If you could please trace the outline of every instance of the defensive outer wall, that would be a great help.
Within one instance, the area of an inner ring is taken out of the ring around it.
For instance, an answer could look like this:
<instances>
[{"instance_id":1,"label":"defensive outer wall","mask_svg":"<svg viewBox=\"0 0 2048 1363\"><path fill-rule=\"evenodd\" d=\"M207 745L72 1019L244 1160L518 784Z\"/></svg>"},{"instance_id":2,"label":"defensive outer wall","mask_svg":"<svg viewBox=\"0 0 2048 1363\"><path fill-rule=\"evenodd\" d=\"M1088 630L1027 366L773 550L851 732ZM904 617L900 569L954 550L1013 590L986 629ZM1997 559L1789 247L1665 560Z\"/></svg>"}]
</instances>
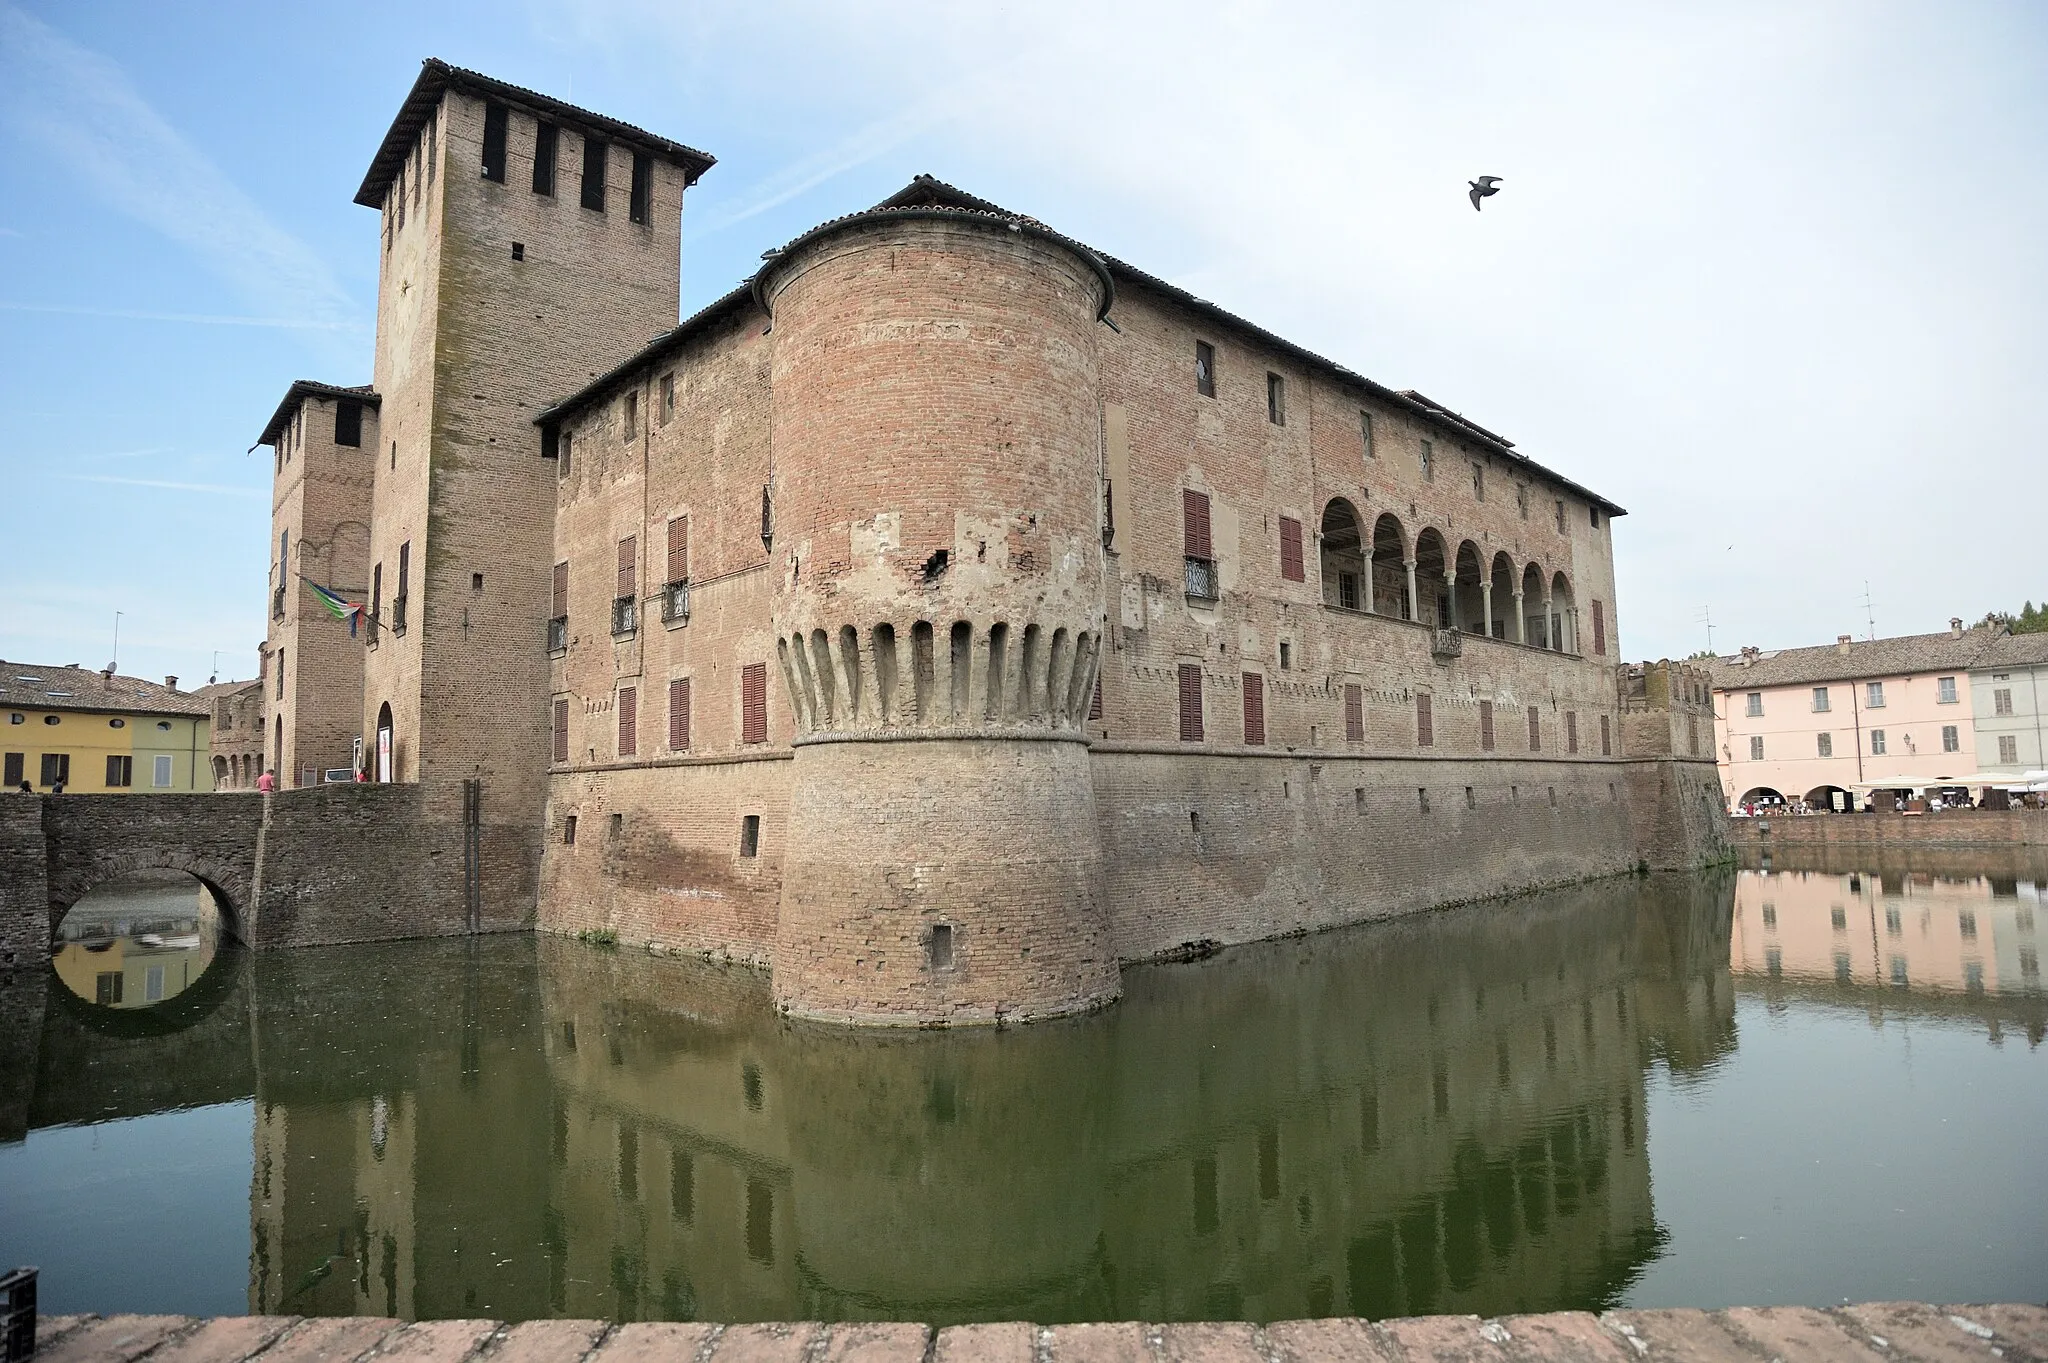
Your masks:
<instances>
[{"instance_id":1,"label":"defensive outer wall","mask_svg":"<svg viewBox=\"0 0 2048 1363\"><path fill-rule=\"evenodd\" d=\"M933 1328L917 1323L731 1325L539 1320L512 1325L490 1320L399 1321L358 1317L55 1316L41 1322L38 1358L54 1363L296 1363L376 1359L381 1363L632 1363L659 1358L714 1363L1653 1363L1737 1363L1896 1359L1904 1363L2040 1363L2048 1358L2048 1309L2030 1305L1944 1306L1893 1302L1815 1309L1787 1307L1548 1313L1484 1320L1469 1316L1410 1317L1373 1322L1346 1318L1272 1323L1074 1324L1043 1327L1018 1322Z\"/></svg>"}]
</instances>

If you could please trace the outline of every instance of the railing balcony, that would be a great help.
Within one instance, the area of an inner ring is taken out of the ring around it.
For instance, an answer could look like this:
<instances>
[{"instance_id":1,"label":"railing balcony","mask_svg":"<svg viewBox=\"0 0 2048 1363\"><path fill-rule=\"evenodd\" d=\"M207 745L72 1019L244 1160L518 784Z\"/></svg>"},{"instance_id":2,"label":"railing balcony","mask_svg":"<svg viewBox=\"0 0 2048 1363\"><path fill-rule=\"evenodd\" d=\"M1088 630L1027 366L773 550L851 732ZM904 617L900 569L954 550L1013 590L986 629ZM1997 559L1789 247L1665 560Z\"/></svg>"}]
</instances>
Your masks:
<instances>
[{"instance_id":1,"label":"railing balcony","mask_svg":"<svg viewBox=\"0 0 2048 1363\"><path fill-rule=\"evenodd\" d=\"M690 614L690 584L686 578L666 583L663 591L661 612L664 623L687 622Z\"/></svg>"},{"instance_id":2,"label":"railing balcony","mask_svg":"<svg viewBox=\"0 0 2048 1363\"><path fill-rule=\"evenodd\" d=\"M568 644L568 617L565 615L552 618L547 622L546 647L551 654L566 651Z\"/></svg>"},{"instance_id":3,"label":"railing balcony","mask_svg":"<svg viewBox=\"0 0 2048 1363\"><path fill-rule=\"evenodd\" d=\"M1213 601L1219 599L1218 578L1215 562L1210 559L1187 557L1185 561L1185 594L1190 599Z\"/></svg>"},{"instance_id":4,"label":"railing balcony","mask_svg":"<svg viewBox=\"0 0 2048 1363\"><path fill-rule=\"evenodd\" d=\"M272 606L272 618L276 620L283 620L285 616L286 588L280 585L274 592Z\"/></svg>"},{"instance_id":5,"label":"railing balcony","mask_svg":"<svg viewBox=\"0 0 2048 1363\"><path fill-rule=\"evenodd\" d=\"M394 635L402 635L406 632L408 596L402 594L393 598L391 605L391 630Z\"/></svg>"},{"instance_id":6,"label":"railing balcony","mask_svg":"<svg viewBox=\"0 0 2048 1363\"><path fill-rule=\"evenodd\" d=\"M637 598L629 595L615 598L612 609L611 629L614 636L630 635L636 631L637 623Z\"/></svg>"}]
</instances>

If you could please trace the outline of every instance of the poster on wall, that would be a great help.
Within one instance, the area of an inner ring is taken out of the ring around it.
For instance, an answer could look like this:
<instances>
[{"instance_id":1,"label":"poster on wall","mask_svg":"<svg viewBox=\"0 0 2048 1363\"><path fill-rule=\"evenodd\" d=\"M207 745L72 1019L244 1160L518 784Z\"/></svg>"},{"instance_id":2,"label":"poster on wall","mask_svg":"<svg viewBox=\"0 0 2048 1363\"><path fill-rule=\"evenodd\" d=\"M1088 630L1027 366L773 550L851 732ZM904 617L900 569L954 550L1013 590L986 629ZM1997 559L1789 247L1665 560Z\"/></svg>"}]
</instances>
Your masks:
<instances>
[{"instance_id":1,"label":"poster on wall","mask_svg":"<svg viewBox=\"0 0 2048 1363\"><path fill-rule=\"evenodd\" d=\"M392 746L393 734L391 728L378 728L377 733L377 781L389 783L392 779Z\"/></svg>"}]
</instances>

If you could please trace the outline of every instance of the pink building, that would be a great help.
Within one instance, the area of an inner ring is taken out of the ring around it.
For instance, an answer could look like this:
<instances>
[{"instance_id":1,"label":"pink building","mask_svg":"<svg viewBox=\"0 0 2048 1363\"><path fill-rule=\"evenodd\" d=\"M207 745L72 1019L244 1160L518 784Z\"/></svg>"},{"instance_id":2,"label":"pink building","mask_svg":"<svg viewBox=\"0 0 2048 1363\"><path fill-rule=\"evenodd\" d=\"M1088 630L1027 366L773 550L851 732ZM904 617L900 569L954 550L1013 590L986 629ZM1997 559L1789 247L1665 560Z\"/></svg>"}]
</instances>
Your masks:
<instances>
[{"instance_id":1,"label":"pink building","mask_svg":"<svg viewBox=\"0 0 2048 1363\"><path fill-rule=\"evenodd\" d=\"M1994 638L1994 631L1981 626L1965 630L1956 618L1947 632L1862 641L1842 634L1834 645L1771 651L1748 648L1712 663L1718 766L1731 811L1748 802L1803 800L1816 810L1857 809L1872 789L1892 784L1906 789L1944 783L1977 773L1968 668Z\"/></svg>"}]
</instances>

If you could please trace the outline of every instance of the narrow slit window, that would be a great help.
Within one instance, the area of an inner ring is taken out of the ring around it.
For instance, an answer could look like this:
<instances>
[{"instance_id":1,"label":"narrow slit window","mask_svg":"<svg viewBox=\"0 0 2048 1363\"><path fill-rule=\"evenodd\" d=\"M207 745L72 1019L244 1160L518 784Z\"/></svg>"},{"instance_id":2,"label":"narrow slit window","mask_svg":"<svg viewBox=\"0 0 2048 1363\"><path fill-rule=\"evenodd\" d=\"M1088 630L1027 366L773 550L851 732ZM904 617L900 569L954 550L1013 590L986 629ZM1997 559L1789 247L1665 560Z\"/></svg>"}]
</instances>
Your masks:
<instances>
[{"instance_id":1,"label":"narrow slit window","mask_svg":"<svg viewBox=\"0 0 2048 1363\"><path fill-rule=\"evenodd\" d=\"M1268 372L1268 395L1269 423L1277 425L1285 425L1285 379L1276 373Z\"/></svg>"},{"instance_id":2,"label":"narrow slit window","mask_svg":"<svg viewBox=\"0 0 2048 1363\"><path fill-rule=\"evenodd\" d=\"M759 815L750 814L743 817L741 831L739 856L750 859L758 856L760 839L761 819Z\"/></svg>"},{"instance_id":3,"label":"narrow slit window","mask_svg":"<svg viewBox=\"0 0 2048 1363\"><path fill-rule=\"evenodd\" d=\"M556 172L558 145L558 127L553 123L539 122L536 129L535 154L531 184L532 192L539 195L552 196L556 193Z\"/></svg>"},{"instance_id":4,"label":"narrow slit window","mask_svg":"<svg viewBox=\"0 0 2048 1363\"><path fill-rule=\"evenodd\" d=\"M506 180L508 111L504 105L492 103L486 105L482 151L482 178L502 184Z\"/></svg>"},{"instance_id":5,"label":"narrow slit window","mask_svg":"<svg viewBox=\"0 0 2048 1363\"><path fill-rule=\"evenodd\" d=\"M1212 398L1216 396L1215 372L1215 354L1213 344L1197 340L1195 348L1195 377L1198 394Z\"/></svg>"},{"instance_id":6,"label":"narrow slit window","mask_svg":"<svg viewBox=\"0 0 2048 1363\"><path fill-rule=\"evenodd\" d=\"M605 182L607 145L603 140L585 135L580 200L582 207L601 213L605 211Z\"/></svg>"},{"instance_id":7,"label":"narrow slit window","mask_svg":"<svg viewBox=\"0 0 2048 1363\"><path fill-rule=\"evenodd\" d=\"M652 189L652 157L644 152L636 152L633 156L629 202L629 220L637 224L646 224L650 220Z\"/></svg>"}]
</instances>

